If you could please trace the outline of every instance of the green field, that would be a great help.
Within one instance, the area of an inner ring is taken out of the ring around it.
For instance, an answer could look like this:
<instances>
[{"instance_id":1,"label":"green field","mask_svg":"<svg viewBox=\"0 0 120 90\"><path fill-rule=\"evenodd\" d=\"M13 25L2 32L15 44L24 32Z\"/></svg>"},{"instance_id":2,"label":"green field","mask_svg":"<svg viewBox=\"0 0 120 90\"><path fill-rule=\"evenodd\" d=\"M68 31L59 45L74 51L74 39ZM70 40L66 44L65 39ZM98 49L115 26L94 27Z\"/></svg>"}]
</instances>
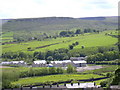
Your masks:
<instances>
[{"instance_id":1,"label":"green field","mask_svg":"<svg viewBox=\"0 0 120 90\"><path fill-rule=\"evenodd\" d=\"M103 64L104 68L92 70L89 70L82 73L91 73L104 74L105 75L110 72L114 72L118 67L118 65L104 65Z\"/></svg>"},{"instance_id":2,"label":"green field","mask_svg":"<svg viewBox=\"0 0 120 90\"><path fill-rule=\"evenodd\" d=\"M13 44L6 44L2 46L3 52L3 53L6 52L20 52L20 51L28 53L32 53L36 51L40 51L44 52L49 50L53 50L61 48L68 48L70 44L77 42L75 41L79 42L79 45L75 46L73 50L73 51L76 50L80 50L81 48L81 46L85 46L85 48L90 48L101 46L112 46L119 40L116 38L114 38L110 36L104 34L107 32L111 32L110 31L107 31L103 32L99 33L101 34L89 33L86 34L73 37L59 37L56 39L47 39L43 41L32 41L19 43ZM44 45L49 45L51 46L49 46L42 48L38 48L36 47L46 46ZM26 48L31 47L31 50L33 51L28 51L28 49ZM55 44L54 45L50 45L51 44ZM113 30L112 32L114 32Z\"/></svg>"},{"instance_id":3,"label":"green field","mask_svg":"<svg viewBox=\"0 0 120 90\"><path fill-rule=\"evenodd\" d=\"M2 42L6 42L13 41L13 32L3 32L2 35L1 40L2 38Z\"/></svg>"},{"instance_id":4,"label":"green field","mask_svg":"<svg viewBox=\"0 0 120 90\"><path fill-rule=\"evenodd\" d=\"M65 74L63 75L52 75L39 77L25 78L20 79L17 81L12 83L12 84L21 85L31 85L44 83L49 82L53 83L54 82L66 81L73 80L78 80L89 79L94 77L95 78L99 78L104 76L101 76L93 74L82 75L76 74Z\"/></svg>"}]
</instances>

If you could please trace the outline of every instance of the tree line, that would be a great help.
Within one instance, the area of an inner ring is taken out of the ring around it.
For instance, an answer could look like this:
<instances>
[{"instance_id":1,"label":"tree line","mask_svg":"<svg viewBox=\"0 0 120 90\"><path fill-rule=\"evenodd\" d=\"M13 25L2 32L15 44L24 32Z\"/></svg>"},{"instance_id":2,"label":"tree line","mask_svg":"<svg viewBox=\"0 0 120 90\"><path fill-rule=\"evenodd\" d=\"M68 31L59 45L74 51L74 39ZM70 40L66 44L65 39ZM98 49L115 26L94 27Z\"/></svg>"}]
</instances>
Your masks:
<instances>
[{"instance_id":1,"label":"tree line","mask_svg":"<svg viewBox=\"0 0 120 90\"><path fill-rule=\"evenodd\" d=\"M119 52L117 51L109 51L107 52L99 53L92 55L91 55L87 57L87 62L90 63L96 63L98 61L107 61L114 60L119 58Z\"/></svg>"},{"instance_id":2,"label":"tree line","mask_svg":"<svg viewBox=\"0 0 120 90\"><path fill-rule=\"evenodd\" d=\"M95 33L99 33L100 31L93 29L87 28L89 29L80 30L82 29L76 29L75 33L74 31L61 31L59 34L59 36L68 37L74 37L74 36L79 34L90 33L94 32Z\"/></svg>"},{"instance_id":3,"label":"tree line","mask_svg":"<svg viewBox=\"0 0 120 90\"><path fill-rule=\"evenodd\" d=\"M79 44L79 42L75 42L70 45L68 45L68 49L64 48L56 49L52 51L49 50L45 52L36 51L30 54L29 53L21 52L8 52L2 53L2 57L1 55L2 61L14 61L14 60L16 61L23 60L28 63L31 63L36 60L47 60L48 62L54 60L67 60L71 58L69 57L83 57L88 56L88 60L89 58L88 62L91 63L96 62L94 61L107 60L113 60L118 58L118 54L116 48L114 47L97 47L96 49L90 48L86 48L83 46L81 46L81 49L76 51L74 50L72 50L75 46ZM114 56L115 55L117 56Z\"/></svg>"}]
</instances>

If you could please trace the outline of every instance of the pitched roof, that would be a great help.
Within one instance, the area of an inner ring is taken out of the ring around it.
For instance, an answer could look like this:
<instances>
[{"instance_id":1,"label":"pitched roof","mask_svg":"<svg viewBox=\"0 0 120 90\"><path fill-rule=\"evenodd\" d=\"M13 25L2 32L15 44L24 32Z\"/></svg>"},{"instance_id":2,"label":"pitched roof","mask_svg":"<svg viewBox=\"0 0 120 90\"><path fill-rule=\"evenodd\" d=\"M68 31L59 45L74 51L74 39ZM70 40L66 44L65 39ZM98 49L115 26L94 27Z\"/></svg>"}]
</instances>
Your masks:
<instances>
[{"instance_id":1,"label":"pitched roof","mask_svg":"<svg viewBox=\"0 0 120 90\"><path fill-rule=\"evenodd\" d=\"M11 64L11 62L10 62L4 61L6 62L1 62L1 64Z\"/></svg>"},{"instance_id":2,"label":"pitched roof","mask_svg":"<svg viewBox=\"0 0 120 90\"><path fill-rule=\"evenodd\" d=\"M20 63L24 63L24 61L11 61L11 63L16 64Z\"/></svg>"},{"instance_id":3,"label":"pitched roof","mask_svg":"<svg viewBox=\"0 0 120 90\"><path fill-rule=\"evenodd\" d=\"M44 60L36 60L38 61L33 61L35 65L36 64L46 64L46 61Z\"/></svg>"},{"instance_id":4,"label":"pitched roof","mask_svg":"<svg viewBox=\"0 0 120 90\"><path fill-rule=\"evenodd\" d=\"M76 59L77 60L82 60L86 58L84 57L71 57L70 60Z\"/></svg>"},{"instance_id":5,"label":"pitched roof","mask_svg":"<svg viewBox=\"0 0 120 90\"><path fill-rule=\"evenodd\" d=\"M72 62L76 64L81 63L88 63L84 60L80 60L82 61L74 61Z\"/></svg>"},{"instance_id":6,"label":"pitched roof","mask_svg":"<svg viewBox=\"0 0 120 90\"><path fill-rule=\"evenodd\" d=\"M59 64L66 63L70 63L72 61L70 60L64 60L62 61L51 61L51 63L55 63L56 64L61 63Z\"/></svg>"}]
</instances>

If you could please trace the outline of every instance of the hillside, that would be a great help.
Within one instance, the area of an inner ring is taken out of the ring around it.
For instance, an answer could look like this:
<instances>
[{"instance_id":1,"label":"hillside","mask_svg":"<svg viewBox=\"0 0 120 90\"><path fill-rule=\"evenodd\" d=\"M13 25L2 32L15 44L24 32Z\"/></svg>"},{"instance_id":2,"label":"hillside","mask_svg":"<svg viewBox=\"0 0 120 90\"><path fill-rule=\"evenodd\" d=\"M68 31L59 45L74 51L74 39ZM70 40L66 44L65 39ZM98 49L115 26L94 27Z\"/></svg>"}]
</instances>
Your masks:
<instances>
[{"instance_id":1,"label":"hillside","mask_svg":"<svg viewBox=\"0 0 120 90\"><path fill-rule=\"evenodd\" d=\"M4 20L2 21L6 23L1 23L3 24L2 29L4 31L40 31L57 30L68 30L78 28L85 29L83 28L88 28L100 30L111 29L116 29L118 25L117 15L115 18L115 16L113 17L92 17L82 18L78 18L62 17L54 17L38 18L34 18L18 19L14 19Z\"/></svg>"}]
</instances>

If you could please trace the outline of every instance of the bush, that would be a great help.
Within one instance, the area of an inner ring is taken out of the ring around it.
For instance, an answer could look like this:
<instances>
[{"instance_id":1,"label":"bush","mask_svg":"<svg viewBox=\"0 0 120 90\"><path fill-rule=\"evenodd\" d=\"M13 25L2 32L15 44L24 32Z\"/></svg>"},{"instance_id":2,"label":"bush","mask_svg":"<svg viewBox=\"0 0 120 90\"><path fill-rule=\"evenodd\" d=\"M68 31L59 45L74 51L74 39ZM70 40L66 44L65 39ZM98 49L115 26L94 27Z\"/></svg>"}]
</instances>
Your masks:
<instances>
[{"instance_id":1,"label":"bush","mask_svg":"<svg viewBox=\"0 0 120 90\"><path fill-rule=\"evenodd\" d=\"M103 81L100 83L101 87L106 87L107 83L107 81Z\"/></svg>"},{"instance_id":2,"label":"bush","mask_svg":"<svg viewBox=\"0 0 120 90\"><path fill-rule=\"evenodd\" d=\"M67 67L67 73L72 73L76 72L75 66L74 68L70 63Z\"/></svg>"},{"instance_id":3,"label":"bush","mask_svg":"<svg viewBox=\"0 0 120 90\"><path fill-rule=\"evenodd\" d=\"M15 71L11 71L10 69L10 71L6 70L7 71L3 70L2 73L2 88L12 88L11 82L13 81L17 81L19 78L19 73Z\"/></svg>"}]
</instances>

